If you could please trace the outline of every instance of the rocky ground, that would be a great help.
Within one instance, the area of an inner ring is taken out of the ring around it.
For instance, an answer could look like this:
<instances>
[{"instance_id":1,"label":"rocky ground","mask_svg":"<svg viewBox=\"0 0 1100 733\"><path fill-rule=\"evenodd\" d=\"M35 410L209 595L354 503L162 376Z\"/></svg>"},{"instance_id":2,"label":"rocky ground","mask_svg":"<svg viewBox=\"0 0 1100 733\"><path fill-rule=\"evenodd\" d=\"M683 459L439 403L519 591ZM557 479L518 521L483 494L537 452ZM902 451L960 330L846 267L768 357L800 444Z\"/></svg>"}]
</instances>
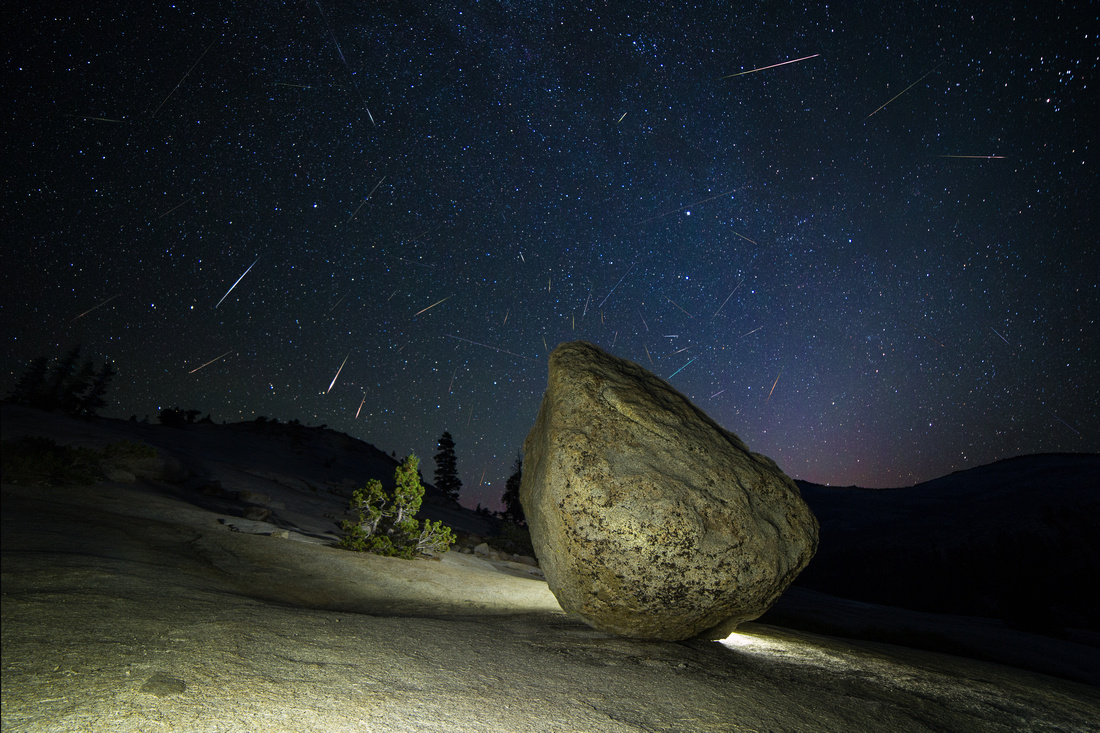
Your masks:
<instances>
[{"instance_id":1,"label":"rocky ground","mask_svg":"<svg viewBox=\"0 0 1100 733\"><path fill-rule=\"evenodd\" d=\"M565 615L530 566L451 552L436 560L405 561L351 553L328 546L331 519L306 522L302 497L324 496L272 467L233 463L233 448L220 457L181 454L181 465L205 461L204 485L148 479L85 486L33 487L4 483L2 497L2 723L4 731L247 731L938 731L1097 730L1100 696L1097 687L1005 666L871 642L847 640L750 622L722 640L695 639L678 643L638 643L596 631ZM263 521L245 519L233 480L258 481L261 469L269 476L247 490L264 495L272 514ZM198 491L217 480L222 494ZM5 407L4 438L14 428ZM92 426L82 440L104 439Z\"/></svg>"}]
</instances>

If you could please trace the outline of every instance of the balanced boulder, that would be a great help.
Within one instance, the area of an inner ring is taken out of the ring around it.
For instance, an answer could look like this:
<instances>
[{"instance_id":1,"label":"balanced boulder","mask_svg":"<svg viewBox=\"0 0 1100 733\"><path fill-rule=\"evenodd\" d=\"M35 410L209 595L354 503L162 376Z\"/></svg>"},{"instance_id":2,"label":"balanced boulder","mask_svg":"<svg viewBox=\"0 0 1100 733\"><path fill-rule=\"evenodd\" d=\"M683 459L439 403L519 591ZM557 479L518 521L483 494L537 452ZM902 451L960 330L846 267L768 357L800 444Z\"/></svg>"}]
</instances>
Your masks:
<instances>
[{"instance_id":1,"label":"balanced boulder","mask_svg":"<svg viewBox=\"0 0 1100 733\"><path fill-rule=\"evenodd\" d=\"M550 354L548 386L535 423L524 444L525 456L520 498L531 532L533 544L548 582L563 609L602 630L633 638L676 640L690 637L723 623L725 628L756 618L766 611L811 559L817 547L818 525L795 485L770 458L751 452L737 436L721 427L666 382L632 362L613 356L584 341L561 344Z\"/></svg>"}]
</instances>

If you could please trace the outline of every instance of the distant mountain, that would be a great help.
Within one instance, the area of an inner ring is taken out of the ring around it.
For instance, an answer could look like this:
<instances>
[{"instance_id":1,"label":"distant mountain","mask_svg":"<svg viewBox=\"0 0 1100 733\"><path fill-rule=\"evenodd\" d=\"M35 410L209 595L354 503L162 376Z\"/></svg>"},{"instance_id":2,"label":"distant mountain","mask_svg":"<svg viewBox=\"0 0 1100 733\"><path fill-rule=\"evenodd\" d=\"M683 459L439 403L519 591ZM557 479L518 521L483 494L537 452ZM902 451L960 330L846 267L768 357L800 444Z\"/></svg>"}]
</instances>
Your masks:
<instances>
[{"instance_id":1,"label":"distant mountain","mask_svg":"<svg viewBox=\"0 0 1100 733\"><path fill-rule=\"evenodd\" d=\"M1039 454L1007 459L906 488L886 489L836 488L798 481L803 496L821 522L820 545L816 556L795 584L844 598L929 612L996 618L1034 632L1057 635L1065 628L1100 629L1100 462L1099 454Z\"/></svg>"}]
</instances>

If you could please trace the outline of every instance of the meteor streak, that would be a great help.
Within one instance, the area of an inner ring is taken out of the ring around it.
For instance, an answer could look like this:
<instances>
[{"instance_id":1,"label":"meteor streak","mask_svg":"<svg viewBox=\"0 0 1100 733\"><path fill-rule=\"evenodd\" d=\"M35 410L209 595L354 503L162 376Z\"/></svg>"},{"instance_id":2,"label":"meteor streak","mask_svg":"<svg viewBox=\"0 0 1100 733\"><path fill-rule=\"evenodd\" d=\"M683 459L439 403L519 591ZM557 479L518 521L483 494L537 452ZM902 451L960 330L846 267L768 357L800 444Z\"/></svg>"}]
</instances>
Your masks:
<instances>
[{"instance_id":1,"label":"meteor streak","mask_svg":"<svg viewBox=\"0 0 1100 733\"><path fill-rule=\"evenodd\" d=\"M188 372L190 374L194 373L203 368L223 358L227 355L232 352L232 349L215 358Z\"/></svg>"},{"instance_id":2,"label":"meteor streak","mask_svg":"<svg viewBox=\"0 0 1100 733\"><path fill-rule=\"evenodd\" d=\"M670 379L696 360L699 357L694 357L686 363L667 378Z\"/></svg>"},{"instance_id":3,"label":"meteor streak","mask_svg":"<svg viewBox=\"0 0 1100 733\"><path fill-rule=\"evenodd\" d=\"M453 335L447 333L447 337L475 345L502 353L537 362L538 360L520 354L495 347L489 345Z\"/></svg>"},{"instance_id":4,"label":"meteor streak","mask_svg":"<svg viewBox=\"0 0 1100 733\"><path fill-rule=\"evenodd\" d=\"M104 301L90 309L71 319L70 323L74 322L79 319L91 312L105 305L110 302L116 298L121 296L122 292Z\"/></svg>"},{"instance_id":5,"label":"meteor streak","mask_svg":"<svg viewBox=\"0 0 1100 733\"><path fill-rule=\"evenodd\" d=\"M993 332L1007 344L1012 345L1006 338L994 329L990 327Z\"/></svg>"},{"instance_id":6,"label":"meteor streak","mask_svg":"<svg viewBox=\"0 0 1100 733\"><path fill-rule=\"evenodd\" d=\"M737 291L740 287L743 282L743 278L737 285L727 298L726 298L712 317L713 318L717 316L724 306L728 301Z\"/></svg>"},{"instance_id":7,"label":"meteor streak","mask_svg":"<svg viewBox=\"0 0 1100 733\"><path fill-rule=\"evenodd\" d=\"M667 296L665 298L671 303L682 311L690 317L692 317L691 313L690 313L685 309L677 303Z\"/></svg>"},{"instance_id":8,"label":"meteor streak","mask_svg":"<svg viewBox=\"0 0 1100 733\"><path fill-rule=\"evenodd\" d=\"M639 222L636 226L640 226L647 223L663 217L671 215L688 208L699 204L708 202L733 193L739 190L735 188L723 193L696 201L691 202L673 210L664 212Z\"/></svg>"},{"instance_id":9,"label":"meteor streak","mask_svg":"<svg viewBox=\"0 0 1100 733\"><path fill-rule=\"evenodd\" d=\"M189 198L171 209L170 209L157 217L158 220L166 216L196 198L196 196L194 195Z\"/></svg>"},{"instance_id":10,"label":"meteor streak","mask_svg":"<svg viewBox=\"0 0 1100 733\"><path fill-rule=\"evenodd\" d=\"M745 337L762 329L765 326L761 326L748 332L739 337L739 339Z\"/></svg>"},{"instance_id":11,"label":"meteor streak","mask_svg":"<svg viewBox=\"0 0 1100 733\"><path fill-rule=\"evenodd\" d=\"M333 379L325 393L328 394L331 390L338 378L346 362L350 356L350 351L342 363ZM365 395L364 398L365 401Z\"/></svg>"},{"instance_id":12,"label":"meteor streak","mask_svg":"<svg viewBox=\"0 0 1100 733\"><path fill-rule=\"evenodd\" d=\"M218 302L215 307L216 308L222 303L229 294L239 283L248 273L252 268L258 261L259 257L258 257L246 270L238 279L229 289L226 293Z\"/></svg>"},{"instance_id":13,"label":"meteor streak","mask_svg":"<svg viewBox=\"0 0 1100 733\"><path fill-rule=\"evenodd\" d=\"M766 398L765 405L769 401L782 373L781 369L770 391L767 400Z\"/></svg>"},{"instance_id":14,"label":"meteor streak","mask_svg":"<svg viewBox=\"0 0 1100 733\"><path fill-rule=\"evenodd\" d=\"M947 348L944 343L936 339L922 329L911 323L903 319L899 319L904 323L905 323L921 333L944 348Z\"/></svg>"},{"instance_id":15,"label":"meteor streak","mask_svg":"<svg viewBox=\"0 0 1100 733\"><path fill-rule=\"evenodd\" d=\"M357 84L354 76L340 46L333 30L319 2L315 0L315 4L318 8L326 27L342 61L351 79L352 84L364 105L364 107L373 126L378 127Z\"/></svg>"},{"instance_id":16,"label":"meteor streak","mask_svg":"<svg viewBox=\"0 0 1100 733\"><path fill-rule=\"evenodd\" d=\"M384 175L364 199L352 214L346 223L350 223L355 218L359 211L366 203L375 191L380 186L387 176Z\"/></svg>"},{"instance_id":17,"label":"meteor streak","mask_svg":"<svg viewBox=\"0 0 1100 733\"><path fill-rule=\"evenodd\" d=\"M154 111L151 116L155 116L168 100L182 84L187 77L199 63L214 44L217 39L211 42L192 66L183 76L177 84Z\"/></svg>"},{"instance_id":18,"label":"meteor streak","mask_svg":"<svg viewBox=\"0 0 1100 733\"><path fill-rule=\"evenodd\" d=\"M1053 412L1044 406L1044 410L1079 436L1081 433L1068 423Z\"/></svg>"},{"instance_id":19,"label":"meteor streak","mask_svg":"<svg viewBox=\"0 0 1100 733\"><path fill-rule=\"evenodd\" d=\"M897 94L866 117L862 120L865 121L883 109L889 104L918 84L929 75L938 69L940 65L938 65L931 70L923 75L916 81Z\"/></svg>"},{"instance_id":20,"label":"meteor streak","mask_svg":"<svg viewBox=\"0 0 1100 733\"><path fill-rule=\"evenodd\" d=\"M360 413L362 408L365 403L366 393L364 393L361 403L359 407L356 412L355 419L358 419Z\"/></svg>"},{"instance_id":21,"label":"meteor streak","mask_svg":"<svg viewBox=\"0 0 1100 733\"><path fill-rule=\"evenodd\" d=\"M599 305L598 308L602 308L604 304L611 296L624 279L627 277L634 268L636 264L635 261L628 270L620 279L608 294Z\"/></svg>"},{"instance_id":22,"label":"meteor streak","mask_svg":"<svg viewBox=\"0 0 1100 733\"><path fill-rule=\"evenodd\" d=\"M125 120L110 118L95 116L74 116L78 119L94 121L99 121L117 123L123 123Z\"/></svg>"},{"instance_id":23,"label":"meteor streak","mask_svg":"<svg viewBox=\"0 0 1100 733\"><path fill-rule=\"evenodd\" d=\"M769 69L810 59L820 56L822 54L815 54L810 56L804 57L754 69L725 76L720 78L720 80L741 76Z\"/></svg>"},{"instance_id":24,"label":"meteor streak","mask_svg":"<svg viewBox=\"0 0 1100 733\"><path fill-rule=\"evenodd\" d=\"M946 158L971 159L1005 159L1007 156L995 155L938 155L935 157Z\"/></svg>"},{"instance_id":25,"label":"meteor streak","mask_svg":"<svg viewBox=\"0 0 1100 733\"><path fill-rule=\"evenodd\" d=\"M413 317L414 318L426 311L431 309L445 301L449 299L454 296L449 296L417 312Z\"/></svg>"}]
</instances>

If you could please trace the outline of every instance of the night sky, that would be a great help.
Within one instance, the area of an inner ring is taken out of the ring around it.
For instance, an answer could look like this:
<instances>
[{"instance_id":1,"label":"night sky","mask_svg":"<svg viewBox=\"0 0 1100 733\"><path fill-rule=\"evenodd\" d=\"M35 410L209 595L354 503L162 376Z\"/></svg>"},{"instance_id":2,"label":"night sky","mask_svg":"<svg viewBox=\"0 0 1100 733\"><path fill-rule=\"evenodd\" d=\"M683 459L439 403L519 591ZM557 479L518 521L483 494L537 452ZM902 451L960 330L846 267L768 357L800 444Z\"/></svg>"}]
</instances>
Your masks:
<instances>
[{"instance_id":1,"label":"night sky","mask_svg":"<svg viewBox=\"0 0 1100 733\"><path fill-rule=\"evenodd\" d=\"M928 3L736 4L332 2L102 3L5 9L3 66L2 319L4 393L35 355L58 356L75 344L119 369L106 415L139 418L178 404L232 422L261 415L339 429L401 456L415 450L430 481L439 434L454 435L465 504L496 506L545 388L549 349L581 338L654 371L793 477L834 485L902 486L1021 453L1100 451L1100 278L1097 79L1100 19L1093 3L1031 2L957 9Z\"/></svg>"}]
</instances>

